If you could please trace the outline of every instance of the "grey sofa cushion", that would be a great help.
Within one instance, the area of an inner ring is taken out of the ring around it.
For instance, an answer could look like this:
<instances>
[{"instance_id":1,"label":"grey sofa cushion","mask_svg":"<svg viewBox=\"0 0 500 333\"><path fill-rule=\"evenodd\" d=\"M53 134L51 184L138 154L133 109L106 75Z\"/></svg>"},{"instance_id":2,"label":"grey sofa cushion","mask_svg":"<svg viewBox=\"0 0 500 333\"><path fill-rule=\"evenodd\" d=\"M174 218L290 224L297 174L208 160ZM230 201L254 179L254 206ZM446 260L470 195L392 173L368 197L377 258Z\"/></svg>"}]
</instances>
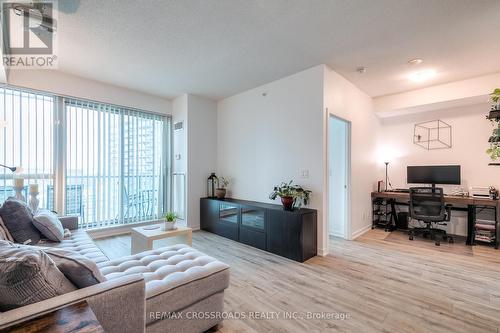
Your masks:
<instances>
[{"instance_id":1,"label":"grey sofa cushion","mask_svg":"<svg viewBox=\"0 0 500 333\"><path fill-rule=\"evenodd\" d=\"M39 230L42 235L48 239L53 241L60 242L64 239L64 230L62 224L59 220L57 215L51 211L45 210L39 210L33 219L33 225Z\"/></svg>"},{"instance_id":2,"label":"grey sofa cushion","mask_svg":"<svg viewBox=\"0 0 500 333\"><path fill-rule=\"evenodd\" d=\"M106 278L102 275L97 266L93 261L81 255L74 251L56 248L41 248L44 252L48 254L55 263L58 269L78 288L84 288L106 281Z\"/></svg>"},{"instance_id":3,"label":"grey sofa cushion","mask_svg":"<svg viewBox=\"0 0 500 333\"><path fill-rule=\"evenodd\" d=\"M0 215L6 227L12 236L12 237L16 243L35 245L41 240L41 233L33 226L33 215L26 203L18 200L9 198L0 208Z\"/></svg>"},{"instance_id":4,"label":"grey sofa cushion","mask_svg":"<svg viewBox=\"0 0 500 333\"><path fill-rule=\"evenodd\" d=\"M43 241L38 245L45 247L52 247L64 249L74 251L88 258L97 263L104 262L109 260L103 253L96 245L90 237L85 230L77 229L79 230L72 230L70 236L66 238L61 242Z\"/></svg>"},{"instance_id":5,"label":"grey sofa cushion","mask_svg":"<svg viewBox=\"0 0 500 333\"><path fill-rule=\"evenodd\" d=\"M6 241L0 241L0 311L5 311L51 298L77 289L71 283L58 269L55 264L46 253L34 247L16 244Z\"/></svg>"}]
</instances>

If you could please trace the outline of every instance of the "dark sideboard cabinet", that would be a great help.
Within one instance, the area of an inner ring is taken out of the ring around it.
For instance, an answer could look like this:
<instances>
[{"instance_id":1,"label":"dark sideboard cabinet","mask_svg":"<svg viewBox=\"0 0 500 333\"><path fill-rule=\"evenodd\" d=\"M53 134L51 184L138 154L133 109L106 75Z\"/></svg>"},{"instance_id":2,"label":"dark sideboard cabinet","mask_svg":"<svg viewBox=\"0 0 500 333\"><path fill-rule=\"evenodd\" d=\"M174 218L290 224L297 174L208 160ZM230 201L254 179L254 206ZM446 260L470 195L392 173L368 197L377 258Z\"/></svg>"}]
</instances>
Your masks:
<instances>
[{"instance_id":1,"label":"dark sideboard cabinet","mask_svg":"<svg viewBox=\"0 0 500 333\"><path fill-rule=\"evenodd\" d=\"M303 208L292 211L284 211L281 205L277 205L234 199L201 198L200 206L201 229L284 257L300 262L304 262L317 254L317 210Z\"/></svg>"}]
</instances>

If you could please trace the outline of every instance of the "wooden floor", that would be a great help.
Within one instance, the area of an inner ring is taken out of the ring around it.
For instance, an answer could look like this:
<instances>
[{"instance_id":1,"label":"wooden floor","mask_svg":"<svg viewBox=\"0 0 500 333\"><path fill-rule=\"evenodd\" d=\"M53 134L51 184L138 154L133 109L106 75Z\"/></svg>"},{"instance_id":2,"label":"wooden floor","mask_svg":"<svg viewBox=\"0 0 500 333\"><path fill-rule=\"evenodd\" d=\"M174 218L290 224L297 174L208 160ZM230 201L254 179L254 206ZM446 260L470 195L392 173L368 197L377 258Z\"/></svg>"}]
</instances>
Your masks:
<instances>
[{"instance_id":1,"label":"wooden floor","mask_svg":"<svg viewBox=\"0 0 500 333\"><path fill-rule=\"evenodd\" d=\"M398 241L384 239L390 234L380 230L372 230L354 241L331 239L330 256L316 257L303 264L298 263L201 231L193 233L193 247L229 264L231 268L231 283L225 294L225 311L246 313L257 312L277 313L280 319L262 319L226 320L220 332L445 332L498 332L500 325L500 252L486 246L476 246L471 250L462 243L451 244L446 251L421 243L428 241L417 239L413 241ZM96 241L109 257L119 257L130 253L130 236L118 236ZM301 318L309 313L319 316L334 313L345 313L348 317L343 320L316 318ZM296 319L283 319L286 312Z\"/></svg>"}]
</instances>

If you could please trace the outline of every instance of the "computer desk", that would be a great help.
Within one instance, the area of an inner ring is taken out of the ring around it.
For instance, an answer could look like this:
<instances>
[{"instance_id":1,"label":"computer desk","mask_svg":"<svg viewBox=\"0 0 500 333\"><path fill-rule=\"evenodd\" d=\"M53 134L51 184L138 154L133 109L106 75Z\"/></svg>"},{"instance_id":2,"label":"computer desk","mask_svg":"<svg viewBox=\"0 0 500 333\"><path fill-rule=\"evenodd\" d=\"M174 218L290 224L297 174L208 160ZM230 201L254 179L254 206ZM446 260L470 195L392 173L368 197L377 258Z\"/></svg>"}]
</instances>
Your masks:
<instances>
[{"instance_id":1,"label":"computer desk","mask_svg":"<svg viewBox=\"0 0 500 333\"><path fill-rule=\"evenodd\" d=\"M466 245L473 245L474 241L473 237L474 233L474 228L476 209L475 211L476 206L481 206L496 207L496 219L498 222L500 217L499 215L500 207L499 200L461 196L445 195L444 199L446 204L452 204L452 210L467 211L467 236ZM385 192L372 192L371 195L372 199L376 198L393 199L396 205L399 203L408 205L409 201L409 193L401 192L383 191ZM455 206L465 206L468 208L458 207Z\"/></svg>"}]
</instances>

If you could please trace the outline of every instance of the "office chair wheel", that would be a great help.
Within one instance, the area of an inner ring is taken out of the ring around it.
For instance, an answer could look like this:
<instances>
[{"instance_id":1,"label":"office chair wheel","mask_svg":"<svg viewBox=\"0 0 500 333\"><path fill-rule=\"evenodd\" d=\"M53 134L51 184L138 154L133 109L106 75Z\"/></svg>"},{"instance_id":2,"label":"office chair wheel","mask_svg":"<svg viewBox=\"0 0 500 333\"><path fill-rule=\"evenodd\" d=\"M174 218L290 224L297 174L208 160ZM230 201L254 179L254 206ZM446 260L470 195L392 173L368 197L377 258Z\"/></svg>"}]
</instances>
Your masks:
<instances>
[{"instance_id":1,"label":"office chair wheel","mask_svg":"<svg viewBox=\"0 0 500 333\"><path fill-rule=\"evenodd\" d=\"M435 240L435 245L438 246L440 246L440 242L438 239L436 242Z\"/></svg>"},{"instance_id":2,"label":"office chair wheel","mask_svg":"<svg viewBox=\"0 0 500 333\"><path fill-rule=\"evenodd\" d=\"M410 235L409 238L409 240L413 240L414 239L413 235Z\"/></svg>"},{"instance_id":3,"label":"office chair wheel","mask_svg":"<svg viewBox=\"0 0 500 333\"><path fill-rule=\"evenodd\" d=\"M454 243L454 239L452 237L448 237L448 241L451 245L452 244Z\"/></svg>"}]
</instances>

